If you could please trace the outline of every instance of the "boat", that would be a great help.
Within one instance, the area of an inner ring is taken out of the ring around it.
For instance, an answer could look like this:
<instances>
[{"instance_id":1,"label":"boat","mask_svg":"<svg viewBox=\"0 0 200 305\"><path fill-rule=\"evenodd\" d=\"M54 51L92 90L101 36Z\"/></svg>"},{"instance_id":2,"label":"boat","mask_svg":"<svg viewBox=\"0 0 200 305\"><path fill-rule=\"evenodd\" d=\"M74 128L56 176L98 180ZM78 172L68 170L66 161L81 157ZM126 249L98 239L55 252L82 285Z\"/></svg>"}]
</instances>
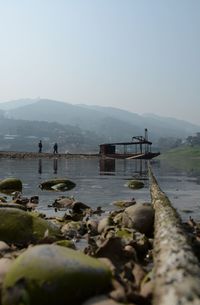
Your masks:
<instances>
[{"instance_id":1,"label":"boat","mask_svg":"<svg viewBox=\"0 0 200 305\"><path fill-rule=\"evenodd\" d=\"M145 136L133 136L131 141L129 142L122 142L108 143L100 144L100 149L99 153L102 158L106 158L125 159L144 159L148 160L158 156L160 155L160 152L152 152L152 142L148 140L148 132L146 128L145 131Z\"/></svg>"}]
</instances>

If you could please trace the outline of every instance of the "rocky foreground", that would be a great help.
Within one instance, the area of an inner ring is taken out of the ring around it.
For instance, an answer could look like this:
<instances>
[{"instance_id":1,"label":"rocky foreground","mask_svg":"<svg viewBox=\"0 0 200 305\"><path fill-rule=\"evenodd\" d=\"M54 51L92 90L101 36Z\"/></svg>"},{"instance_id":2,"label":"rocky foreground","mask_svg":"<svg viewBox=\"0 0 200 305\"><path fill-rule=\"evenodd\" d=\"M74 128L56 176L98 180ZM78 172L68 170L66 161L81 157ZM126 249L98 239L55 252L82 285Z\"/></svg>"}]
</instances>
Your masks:
<instances>
[{"instance_id":1,"label":"rocky foreground","mask_svg":"<svg viewBox=\"0 0 200 305\"><path fill-rule=\"evenodd\" d=\"M79 202L71 197L64 196L58 197L52 205L52 209L66 209L62 217L56 217L48 218L44 215L37 212L38 197L24 198L21 193L21 185L19 180L12 180L6 179L0 182L0 191L15 188L12 200L8 201L5 197L0 197L0 304L5 305L85 305L115 305L119 304L150 305L153 301L155 285L155 278L153 256L154 232L154 220L155 212L153 207L150 203L137 204L133 198L129 201L121 200L113 204L113 211L107 214L99 206L95 211L85 203ZM184 227L199 260L200 255L199 226L194 220L190 219ZM41 183L41 188L58 190L72 186L71 181L66 180L52 181ZM131 187L136 188L136 183L132 182ZM180 304L190 304L186 302Z\"/></svg>"}]
</instances>

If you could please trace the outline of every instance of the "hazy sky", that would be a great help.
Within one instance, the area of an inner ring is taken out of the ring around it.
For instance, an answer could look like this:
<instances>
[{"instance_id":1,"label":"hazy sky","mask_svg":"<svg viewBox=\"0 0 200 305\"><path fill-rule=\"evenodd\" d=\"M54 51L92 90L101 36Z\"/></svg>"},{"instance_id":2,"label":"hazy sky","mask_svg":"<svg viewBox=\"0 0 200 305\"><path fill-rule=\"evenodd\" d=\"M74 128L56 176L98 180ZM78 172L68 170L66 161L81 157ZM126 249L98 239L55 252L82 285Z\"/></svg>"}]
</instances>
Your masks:
<instances>
[{"instance_id":1,"label":"hazy sky","mask_svg":"<svg viewBox=\"0 0 200 305\"><path fill-rule=\"evenodd\" d=\"M38 97L55 99L75 104L80 103L112 106L129 110L138 113L144 113L148 112L185 119L192 122L200 123L200 0L0 0L0 102L27 97L32 98Z\"/></svg>"}]
</instances>

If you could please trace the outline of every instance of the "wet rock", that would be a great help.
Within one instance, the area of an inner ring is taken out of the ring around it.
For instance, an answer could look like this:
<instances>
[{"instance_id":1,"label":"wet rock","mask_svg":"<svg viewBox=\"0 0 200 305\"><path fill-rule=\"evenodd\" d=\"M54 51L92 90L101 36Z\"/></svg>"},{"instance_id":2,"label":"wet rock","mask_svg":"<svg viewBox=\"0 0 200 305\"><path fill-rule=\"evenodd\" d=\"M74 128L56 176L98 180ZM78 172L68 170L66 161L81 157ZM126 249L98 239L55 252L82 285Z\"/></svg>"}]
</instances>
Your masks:
<instances>
[{"instance_id":1,"label":"wet rock","mask_svg":"<svg viewBox=\"0 0 200 305\"><path fill-rule=\"evenodd\" d=\"M56 239L59 235L59 231L57 227L51 223L41 218L36 215L14 208L0 208L0 240L9 243L20 244L22 245L37 241L43 238L45 234L51 236Z\"/></svg>"},{"instance_id":2,"label":"wet rock","mask_svg":"<svg viewBox=\"0 0 200 305\"><path fill-rule=\"evenodd\" d=\"M88 298L101 293L106 293L110 287L111 279L111 272L104 264L96 259L74 250L55 245L43 245L30 248L23 253L15 260L5 278L3 283L2 296L2 305L14 305L25 304L33 305L37 304L48 305L75 305L80 304Z\"/></svg>"},{"instance_id":3,"label":"wet rock","mask_svg":"<svg viewBox=\"0 0 200 305\"><path fill-rule=\"evenodd\" d=\"M71 208L73 203L75 202L75 199L72 197L64 197L56 199L54 203L53 204L54 207L63 208Z\"/></svg>"},{"instance_id":4,"label":"wet rock","mask_svg":"<svg viewBox=\"0 0 200 305\"><path fill-rule=\"evenodd\" d=\"M87 228L91 235L93 235L93 236L98 234L98 222L95 220L89 219L86 223Z\"/></svg>"},{"instance_id":5,"label":"wet rock","mask_svg":"<svg viewBox=\"0 0 200 305\"><path fill-rule=\"evenodd\" d=\"M107 228L113 224L112 221L113 220L109 217L105 217L101 219L98 224L98 233L100 233L100 234Z\"/></svg>"},{"instance_id":6,"label":"wet rock","mask_svg":"<svg viewBox=\"0 0 200 305\"><path fill-rule=\"evenodd\" d=\"M76 201L72 203L72 209L74 213L80 213L88 209L90 209L90 207L83 203L79 201Z\"/></svg>"},{"instance_id":7,"label":"wet rock","mask_svg":"<svg viewBox=\"0 0 200 305\"><path fill-rule=\"evenodd\" d=\"M128 183L128 187L132 189L139 189L144 187L144 183L142 181L138 180L130 180Z\"/></svg>"},{"instance_id":8,"label":"wet rock","mask_svg":"<svg viewBox=\"0 0 200 305\"><path fill-rule=\"evenodd\" d=\"M0 203L0 208L13 208L22 210L26 211L27 210L26 206L24 206L20 204L12 203L13 202L9 203L10 202L6 203Z\"/></svg>"},{"instance_id":9,"label":"wet rock","mask_svg":"<svg viewBox=\"0 0 200 305\"><path fill-rule=\"evenodd\" d=\"M11 259L5 258L1 258L0 261L0 298L1 300L1 296L2 284L4 279L11 266L13 261Z\"/></svg>"},{"instance_id":10,"label":"wet rock","mask_svg":"<svg viewBox=\"0 0 200 305\"><path fill-rule=\"evenodd\" d=\"M141 204L136 204L133 206L126 208L123 213L122 220L122 224L126 227L135 229L142 233L143 233L148 236L151 236L153 231L154 219L154 210L151 204L145 203Z\"/></svg>"},{"instance_id":11,"label":"wet rock","mask_svg":"<svg viewBox=\"0 0 200 305\"><path fill-rule=\"evenodd\" d=\"M122 304L114 301L115 300L110 299L106 296L102 295L104 296L100 296L90 299L82 304L83 305L119 305Z\"/></svg>"},{"instance_id":12,"label":"wet rock","mask_svg":"<svg viewBox=\"0 0 200 305\"><path fill-rule=\"evenodd\" d=\"M63 240L60 240L54 243L54 244L68 248L74 249L75 251L76 248L74 244L71 240L65 240L67 239Z\"/></svg>"},{"instance_id":13,"label":"wet rock","mask_svg":"<svg viewBox=\"0 0 200 305\"><path fill-rule=\"evenodd\" d=\"M6 243L4 241L0 241L0 253L3 253L9 250L10 248L10 246Z\"/></svg>"},{"instance_id":14,"label":"wet rock","mask_svg":"<svg viewBox=\"0 0 200 305\"><path fill-rule=\"evenodd\" d=\"M130 199L132 200L122 200L114 201L113 204L114 205L121 208L125 208L133 205L136 204L135 198Z\"/></svg>"},{"instance_id":15,"label":"wet rock","mask_svg":"<svg viewBox=\"0 0 200 305\"><path fill-rule=\"evenodd\" d=\"M66 224L62 226L61 231L65 237L66 238L70 239L74 238L79 240L82 236L83 235L87 232L86 225L81 221L71 221Z\"/></svg>"},{"instance_id":16,"label":"wet rock","mask_svg":"<svg viewBox=\"0 0 200 305\"><path fill-rule=\"evenodd\" d=\"M70 180L66 179L52 179L54 180L50 180L42 182L39 186L41 189L48 190L54 190L61 191L59 188L61 187L57 185L62 185L62 191L66 191L73 189L76 185L75 183Z\"/></svg>"},{"instance_id":17,"label":"wet rock","mask_svg":"<svg viewBox=\"0 0 200 305\"><path fill-rule=\"evenodd\" d=\"M146 273L142 267L141 265L135 263L133 268L132 273L134 276L136 286L140 287L141 283L144 278L146 274Z\"/></svg>"},{"instance_id":18,"label":"wet rock","mask_svg":"<svg viewBox=\"0 0 200 305\"><path fill-rule=\"evenodd\" d=\"M22 187L22 183L20 179L14 178L7 178L0 181L0 192L8 194L10 194L14 191L20 191L21 193Z\"/></svg>"},{"instance_id":19,"label":"wet rock","mask_svg":"<svg viewBox=\"0 0 200 305\"><path fill-rule=\"evenodd\" d=\"M116 237L112 237L110 238L105 240L102 244L97 250L95 254L96 257L105 257L109 259L113 264L113 265L118 267L120 268L126 260L126 258L124 254L124 249L123 251L124 246L122 242L121 238Z\"/></svg>"},{"instance_id":20,"label":"wet rock","mask_svg":"<svg viewBox=\"0 0 200 305\"><path fill-rule=\"evenodd\" d=\"M7 202L7 198L5 197L0 197L0 203L6 203Z\"/></svg>"}]
</instances>

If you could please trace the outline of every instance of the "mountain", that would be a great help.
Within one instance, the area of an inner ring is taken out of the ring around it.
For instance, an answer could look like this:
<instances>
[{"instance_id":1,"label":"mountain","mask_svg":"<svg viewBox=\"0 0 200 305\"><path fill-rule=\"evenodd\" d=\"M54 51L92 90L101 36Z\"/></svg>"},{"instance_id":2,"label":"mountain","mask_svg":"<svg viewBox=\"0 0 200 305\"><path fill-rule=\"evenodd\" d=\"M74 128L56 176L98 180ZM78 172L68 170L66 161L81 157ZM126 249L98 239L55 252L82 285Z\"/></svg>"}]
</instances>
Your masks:
<instances>
[{"instance_id":1,"label":"mountain","mask_svg":"<svg viewBox=\"0 0 200 305\"><path fill-rule=\"evenodd\" d=\"M0 103L0 109L4 110L5 111L9 111L9 110L24 106L28 106L26 105L32 104L38 101L38 99L18 99L20 100L15 100L7 102Z\"/></svg>"},{"instance_id":2,"label":"mountain","mask_svg":"<svg viewBox=\"0 0 200 305\"><path fill-rule=\"evenodd\" d=\"M26 100L22 100L7 102L12 107L6 108L6 103L2 104L0 104L0 109L6 109L5 116L8 118L13 119L32 121L37 121L56 122L63 125L74 126L78 127L83 131L91 132L102 139L104 142L121 141L129 141L133 136L144 135L144 129L148 128L150 135L150 139L154 142L163 137L185 138L189 135L196 133L200 130L200 126L184 121L171 118L162 117L151 114L140 115L135 113L113 107L91 106L81 104L77 105L46 99L34 100L28 99L26 104Z\"/></svg>"}]
</instances>

